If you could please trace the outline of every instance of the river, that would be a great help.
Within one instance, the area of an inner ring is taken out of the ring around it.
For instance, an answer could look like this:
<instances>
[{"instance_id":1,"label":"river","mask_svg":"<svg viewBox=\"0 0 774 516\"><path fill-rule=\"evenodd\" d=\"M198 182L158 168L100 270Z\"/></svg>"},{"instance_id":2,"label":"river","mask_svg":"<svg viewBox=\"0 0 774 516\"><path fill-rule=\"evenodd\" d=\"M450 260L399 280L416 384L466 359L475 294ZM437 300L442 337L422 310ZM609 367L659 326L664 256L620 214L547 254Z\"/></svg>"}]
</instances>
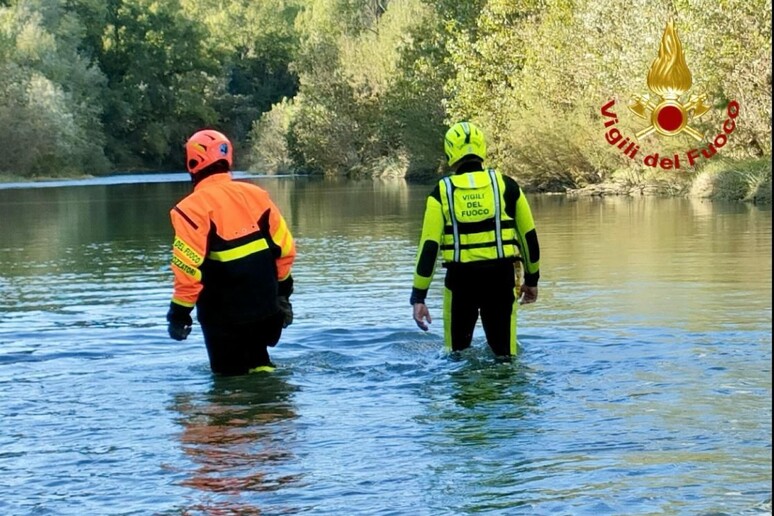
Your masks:
<instances>
[{"instance_id":1,"label":"river","mask_svg":"<svg viewBox=\"0 0 774 516\"><path fill-rule=\"evenodd\" d=\"M571 199L563 196L529 195L541 244L541 278L538 303L520 308L519 321L520 354L512 364L494 362L478 326L472 348L455 360L443 352L441 310L442 271L438 271L427 301L435 320L426 334L415 328L408 299L427 186L395 181L329 181L283 178L245 177L267 189L283 212L297 240L295 319L271 353L277 372L226 379L211 375L199 326L184 343L167 339L165 317L171 292L169 209L191 189L183 173L0 187L0 514L382 514L386 515L533 514L704 514L771 514L772 445L772 215L771 208L685 199L631 198Z\"/></svg>"}]
</instances>

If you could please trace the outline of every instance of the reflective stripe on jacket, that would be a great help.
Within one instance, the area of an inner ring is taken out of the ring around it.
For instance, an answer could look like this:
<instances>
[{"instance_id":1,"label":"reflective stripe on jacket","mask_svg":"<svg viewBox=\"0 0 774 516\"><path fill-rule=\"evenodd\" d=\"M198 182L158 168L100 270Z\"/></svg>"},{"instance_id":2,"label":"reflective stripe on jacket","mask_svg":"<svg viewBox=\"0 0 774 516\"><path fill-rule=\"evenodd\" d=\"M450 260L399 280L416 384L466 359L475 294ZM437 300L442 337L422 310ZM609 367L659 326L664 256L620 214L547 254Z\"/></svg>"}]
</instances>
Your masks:
<instances>
[{"instance_id":1,"label":"reflective stripe on jacket","mask_svg":"<svg viewBox=\"0 0 774 516\"><path fill-rule=\"evenodd\" d=\"M173 302L188 307L196 306L199 321L223 324L253 321L277 312L277 283L289 277L295 256L295 243L284 219L266 191L255 185L231 180L230 173L219 173L206 178L196 185L194 191L171 210L170 214L175 233L172 261L174 276Z\"/></svg>"},{"instance_id":2,"label":"reflective stripe on jacket","mask_svg":"<svg viewBox=\"0 0 774 516\"><path fill-rule=\"evenodd\" d=\"M438 184L445 225L440 247L444 264L464 263L498 259L514 259L519 256L516 237L515 219L506 212L504 194L505 187L503 176L490 169L486 171L473 172L446 177Z\"/></svg>"},{"instance_id":3,"label":"reflective stripe on jacket","mask_svg":"<svg viewBox=\"0 0 774 516\"><path fill-rule=\"evenodd\" d=\"M441 179L427 200L421 238L416 263L413 286L421 298L431 284L439 250L445 266L456 264L474 264L495 260L523 260L526 285L536 285L539 277L539 247L533 218L529 205L518 184L512 179L492 169L455 174Z\"/></svg>"}]
</instances>

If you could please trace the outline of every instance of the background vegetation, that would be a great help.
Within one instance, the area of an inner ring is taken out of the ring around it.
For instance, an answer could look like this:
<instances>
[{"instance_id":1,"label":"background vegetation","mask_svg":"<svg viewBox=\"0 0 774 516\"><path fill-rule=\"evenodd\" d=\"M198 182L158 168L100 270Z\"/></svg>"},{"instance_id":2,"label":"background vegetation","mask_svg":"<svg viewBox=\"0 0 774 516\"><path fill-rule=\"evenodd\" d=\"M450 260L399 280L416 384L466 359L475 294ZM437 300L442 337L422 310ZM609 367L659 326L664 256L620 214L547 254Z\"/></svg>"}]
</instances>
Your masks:
<instances>
[{"instance_id":1,"label":"background vegetation","mask_svg":"<svg viewBox=\"0 0 774 516\"><path fill-rule=\"evenodd\" d=\"M621 130L631 135L640 128L625 106L633 94L647 93L646 77L668 19L673 17L693 79L692 92L705 91L714 109L691 125L714 136L723 123L727 102L736 100L742 105L736 128L722 152L723 165L707 159L710 178L714 167L771 181L771 4L762 0L545 1L533 0L267 0L0 0L0 129L6 150L0 173L28 177L110 173L125 170L180 170L183 142L196 128L215 127L231 136L237 147L238 167L269 173L299 172L324 175L429 177L444 172L440 142L447 124L462 119L476 121L489 137L491 163L533 189L558 190L605 182L637 184L656 176L605 143L600 106L615 97ZM642 143L669 152L683 151L696 145L688 136L653 137ZM657 180L688 192L697 173L658 171Z\"/></svg>"}]
</instances>

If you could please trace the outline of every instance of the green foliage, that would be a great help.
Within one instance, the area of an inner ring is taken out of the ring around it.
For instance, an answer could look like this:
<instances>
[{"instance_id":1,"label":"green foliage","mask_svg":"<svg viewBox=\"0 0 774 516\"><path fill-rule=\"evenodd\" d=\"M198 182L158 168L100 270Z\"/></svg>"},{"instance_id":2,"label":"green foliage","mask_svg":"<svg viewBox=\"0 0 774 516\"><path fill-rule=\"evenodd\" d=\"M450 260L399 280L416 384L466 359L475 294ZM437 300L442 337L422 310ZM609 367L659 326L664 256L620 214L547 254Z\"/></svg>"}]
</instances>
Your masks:
<instances>
[{"instance_id":1,"label":"green foliage","mask_svg":"<svg viewBox=\"0 0 774 516\"><path fill-rule=\"evenodd\" d=\"M83 30L77 19L62 12L60 4L57 0L27 1L16 6L0 8L0 126L5 145L14 151L7 153L0 168L0 172L20 176L64 176L105 172L109 165L103 150L105 141L100 121L101 107L100 99L105 83L104 75L77 52L77 34Z\"/></svg>"},{"instance_id":2,"label":"green foliage","mask_svg":"<svg viewBox=\"0 0 774 516\"><path fill-rule=\"evenodd\" d=\"M427 2L415 5L417 22L406 29L407 44L401 48L398 67L400 72L393 82L393 86L385 97L384 122L383 126L386 140L398 142L408 157L406 175L416 177L439 175L446 163L442 150L442 140L446 129L445 94L442 86L455 74L448 58L447 42L453 35L454 20L464 20L473 15L476 2L449 2L442 16Z\"/></svg>"},{"instance_id":3,"label":"green foliage","mask_svg":"<svg viewBox=\"0 0 774 516\"><path fill-rule=\"evenodd\" d=\"M14 114L26 115L17 134L29 133L32 141L60 141L74 144L70 125L75 124L84 134L77 137L91 145L82 155L91 157L88 163L70 163L67 168L109 170L105 151L116 168L180 168L182 161L182 144L192 132L204 126L215 126L227 132L239 146L255 119L282 97L295 95L297 80L289 68L297 42L294 25L299 2L280 0L261 2L234 0L216 4L197 0L18 0L0 11L0 65L18 68L14 76L29 82L36 72L52 83L50 89L27 89L24 82L8 86L0 95L4 100L0 109L11 120ZM42 96L45 92L60 91L61 102L39 102L28 97L31 91ZM50 109L62 105L68 113L31 116L26 111ZM60 119L69 116L75 121L69 125ZM43 128L33 125L34 121L53 126ZM29 159L18 166L30 167ZM60 133L56 138L42 136ZM85 147L80 141L75 150Z\"/></svg>"},{"instance_id":4,"label":"green foliage","mask_svg":"<svg viewBox=\"0 0 774 516\"><path fill-rule=\"evenodd\" d=\"M724 108L734 99L741 105L735 128L721 154L736 160L771 156L771 5L763 0L612 0L606 3L584 0L261 0L13 0L0 3L0 115L6 139L27 152L8 158L2 167L32 175L125 168L182 168L182 144L193 131L208 126L224 130L235 142L237 167L243 164L268 173L292 171L322 174L435 176L445 170L441 142L446 126L464 118L478 123L488 136L490 164L516 177L527 187L554 190L608 181L671 180L669 174L649 179L653 172L640 163L648 152L683 152L699 144L685 133L672 138L655 134L642 138L640 160L631 160L606 142L600 107L614 98L619 130L631 136L646 123L626 108L634 95L649 94L646 78L657 53L666 22L673 17L693 80L689 94L705 93L713 108L690 125L712 140L727 117Z\"/></svg>"},{"instance_id":5,"label":"green foliage","mask_svg":"<svg viewBox=\"0 0 774 516\"><path fill-rule=\"evenodd\" d=\"M211 0L184 0L185 9L195 21L199 17L208 32L205 47L217 50L222 69L217 73L224 78L224 89L215 99L213 106L219 116L219 127L238 144L245 140L254 122L271 109L272 104L284 98L294 97L298 88L298 77L289 67L298 50L298 39L294 27L295 19L303 2L290 0L279 0L268 2L255 2L251 0L233 0L221 9L213 9Z\"/></svg>"},{"instance_id":6,"label":"green foliage","mask_svg":"<svg viewBox=\"0 0 774 516\"><path fill-rule=\"evenodd\" d=\"M761 1L697 2L638 1L633 3L614 0L606 4L580 0L572 2L488 2L477 20L478 38L458 38L454 43L456 76L446 85L451 119L470 118L480 122L493 142L491 158L505 170L538 187L547 185L576 187L595 180L605 180L613 169L635 166L616 153L606 144L599 109L610 97L616 98L621 125L631 134L637 131L637 120L625 107L633 94L648 92L645 80L667 20L674 16L697 91L705 91L719 107L733 98L741 99L743 111L732 143L723 152L729 156L770 155L771 81L771 6ZM690 148L695 142L685 135L671 138L652 135L641 144L667 151ZM696 128L714 136L726 117L722 109L716 109L695 123Z\"/></svg>"},{"instance_id":7,"label":"green foliage","mask_svg":"<svg viewBox=\"0 0 774 516\"><path fill-rule=\"evenodd\" d=\"M284 99L276 104L257 121L251 133L251 145L248 150L250 162L247 168L257 172L269 174L278 174L291 173L295 171L288 148L287 139L290 123L294 113L293 102Z\"/></svg>"},{"instance_id":8,"label":"green foliage","mask_svg":"<svg viewBox=\"0 0 774 516\"><path fill-rule=\"evenodd\" d=\"M199 126L214 124L217 120L217 113L212 107L212 96L223 87L218 75L217 54L203 47L206 33L200 24L188 18L177 0L135 0L131 2L120 2L109 12L100 47L96 51L100 65L109 78L109 93L106 99L104 120L108 132L111 157L120 166L128 168L159 168L165 166L172 157L175 163L182 163L182 143Z\"/></svg>"},{"instance_id":9,"label":"green foliage","mask_svg":"<svg viewBox=\"0 0 774 516\"><path fill-rule=\"evenodd\" d=\"M289 126L287 139L289 152L300 168L310 172L323 174L378 175L385 162L405 161L406 153L400 143L400 133L384 129L396 120L390 117L387 106L396 81L402 75L399 66L402 49L411 43L410 29L422 21L425 10L418 0L396 0L381 3L370 0L319 0L310 4L299 18L299 31L303 35L298 64L300 72L300 89L295 101L297 109Z\"/></svg>"},{"instance_id":10,"label":"green foliage","mask_svg":"<svg viewBox=\"0 0 774 516\"><path fill-rule=\"evenodd\" d=\"M753 159L739 160L721 159L711 163L704 167L694 181L690 192L692 196L697 197L724 200L748 201L765 204L771 204L771 196L772 186L771 182L772 170L772 163L769 157Z\"/></svg>"}]
</instances>

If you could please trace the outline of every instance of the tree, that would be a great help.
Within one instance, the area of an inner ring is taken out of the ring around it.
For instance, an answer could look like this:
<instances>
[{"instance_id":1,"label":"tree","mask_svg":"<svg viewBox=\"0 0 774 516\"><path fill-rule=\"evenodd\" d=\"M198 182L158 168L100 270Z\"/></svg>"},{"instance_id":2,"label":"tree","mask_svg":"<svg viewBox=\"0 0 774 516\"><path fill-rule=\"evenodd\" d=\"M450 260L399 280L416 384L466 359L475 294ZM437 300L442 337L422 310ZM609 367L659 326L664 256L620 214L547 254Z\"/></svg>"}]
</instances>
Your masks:
<instances>
[{"instance_id":1,"label":"tree","mask_svg":"<svg viewBox=\"0 0 774 516\"><path fill-rule=\"evenodd\" d=\"M276 0L257 2L249 0L232 0L219 9L212 9L212 2L208 0L184 0L183 5L185 10L192 19L198 19L206 29L208 34L206 46L215 49L221 57L221 75L224 80L224 88L215 100L214 107L219 113L219 126L238 144L244 141L253 123L277 101L295 96L298 88L298 77L290 68L298 47L298 36L293 24L302 4L299 0Z\"/></svg>"},{"instance_id":2,"label":"tree","mask_svg":"<svg viewBox=\"0 0 774 516\"><path fill-rule=\"evenodd\" d=\"M101 97L105 83L102 73L78 53L78 44L84 29L78 18L67 13L59 0L36 0L0 8L0 26L3 34L0 38L0 130L7 148L16 150L7 154L2 166L2 172L26 176L53 176L89 173L103 173L110 168L103 151L104 138L100 121Z\"/></svg>"},{"instance_id":3,"label":"tree","mask_svg":"<svg viewBox=\"0 0 774 516\"><path fill-rule=\"evenodd\" d=\"M402 52L412 44L411 30L425 21L428 10L417 0L394 0L390 2L375 2L371 0L317 0L308 4L298 18L301 46L295 66L299 71L300 85L299 94L294 100L293 116L288 127L288 148L291 156L302 169L325 174L371 175L401 169L400 174L405 173L407 148L403 143L401 130L392 124L401 121L398 111L389 107L391 99L402 98L392 93L403 73L400 67Z\"/></svg>"}]
</instances>

